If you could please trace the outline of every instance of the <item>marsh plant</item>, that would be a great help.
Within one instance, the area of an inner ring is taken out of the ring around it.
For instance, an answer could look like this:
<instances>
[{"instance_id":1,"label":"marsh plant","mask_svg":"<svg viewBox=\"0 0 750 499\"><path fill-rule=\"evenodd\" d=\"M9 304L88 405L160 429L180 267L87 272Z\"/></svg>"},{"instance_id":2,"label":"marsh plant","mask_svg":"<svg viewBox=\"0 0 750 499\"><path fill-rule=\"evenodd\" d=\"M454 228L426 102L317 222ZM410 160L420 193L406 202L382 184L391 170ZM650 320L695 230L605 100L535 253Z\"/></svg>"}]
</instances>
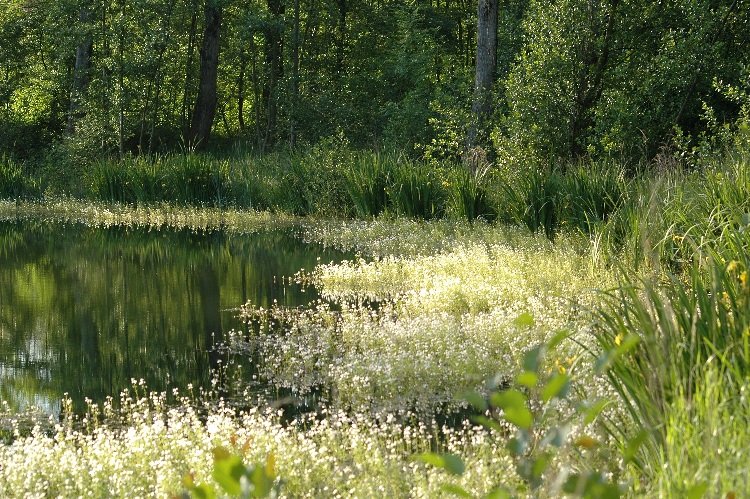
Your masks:
<instances>
[{"instance_id":1,"label":"marsh plant","mask_svg":"<svg viewBox=\"0 0 750 499\"><path fill-rule=\"evenodd\" d=\"M5 198L16 199L33 195L38 191L36 181L24 172L23 165L4 153L0 157L0 198Z\"/></svg>"},{"instance_id":2,"label":"marsh plant","mask_svg":"<svg viewBox=\"0 0 750 499\"><path fill-rule=\"evenodd\" d=\"M324 300L303 309L288 309L277 305L265 310L250 303L243 307L243 316L254 325L248 336L236 333L230 337L235 349L260 353L260 376L301 396L322 389L324 398L335 407L367 412L416 412L424 416L437 410L453 412L466 405L455 394L480 388L483 380L500 370L509 381L516 373L522 353L564 327L581 328L586 320L581 312L596 296L588 290L612 278L604 268L598 268L588 255L577 253L573 245L555 247L543 239L527 236L516 241L519 246L486 242L454 247L438 253L406 256L383 256L375 260L345 261L339 264L322 264L313 270L299 274L297 279L314 282ZM522 314L534 315L534 323L519 325L515 319ZM422 243L428 244L430 224L423 225ZM571 308L568 296L576 296L578 309Z\"/></svg>"},{"instance_id":3,"label":"marsh plant","mask_svg":"<svg viewBox=\"0 0 750 499\"><path fill-rule=\"evenodd\" d=\"M438 496L447 477L443 472L411 459L413 455L433 450L470 455L466 462L477 472L461 477L461 486L479 495L491 489L495 477L502 476L507 484L514 484L509 457L495 448L484 429L469 424L451 428L432 421L414 424L392 417L377 420L367 415L346 414L336 411L304 416L286 422L279 411L254 409L240 413L227 407L205 406L190 397L183 397L178 407L168 406L165 394L146 394L144 385L121 395L121 410L111 405L91 406L84 420L55 420L49 432L37 426L29 435L15 434L12 443L0 447L0 488L7 497L172 497L191 490L197 498L206 490L236 492L240 481L236 472L265 475L258 478L266 490L275 490L283 497L368 497L405 496L428 498Z\"/></svg>"}]
</instances>

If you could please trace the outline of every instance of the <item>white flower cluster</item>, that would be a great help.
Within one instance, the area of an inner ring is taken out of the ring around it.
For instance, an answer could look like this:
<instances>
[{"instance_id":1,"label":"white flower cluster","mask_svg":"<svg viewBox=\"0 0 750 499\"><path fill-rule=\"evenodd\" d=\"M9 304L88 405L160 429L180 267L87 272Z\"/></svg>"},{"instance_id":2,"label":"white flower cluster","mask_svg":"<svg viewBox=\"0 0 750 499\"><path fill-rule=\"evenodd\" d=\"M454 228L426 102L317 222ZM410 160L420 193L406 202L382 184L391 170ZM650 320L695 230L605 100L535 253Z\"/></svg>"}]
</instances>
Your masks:
<instances>
[{"instance_id":1,"label":"white flower cluster","mask_svg":"<svg viewBox=\"0 0 750 499\"><path fill-rule=\"evenodd\" d=\"M571 243L554 246L533 236L517 236L507 243L489 242L501 237L484 226L481 241L459 244L435 253L407 256L387 255L375 260L361 259L319 266L306 276L298 277L314 282L324 298L341 309L334 312L325 302L308 309L287 310L278 307L262 312L248 304L243 311L248 318L268 314L261 333L252 339L264 360L260 373L270 382L302 394L321 387L334 407L376 412L413 411L430 416L437 410L454 410L464 404L458 397L462 392L482 390L485 380L497 374L509 381L517 374L522 353L566 328L578 332L587 321L582 312L597 300L593 289L614 283L613 277ZM424 228L419 239L429 246L436 233L445 234L442 225L400 222L412 236ZM573 359L581 352L571 343L561 358ZM531 319L519 322L520 315Z\"/></svg>"},{"instance_id":2,"label":"white flower cluster","mask_svg":"<svg viewBox=\"0 0 750 499\"><path fill-rule=\"evenodd\" d=\"M263 463L273 454L277 473L284 481L282 492L285 497L437 497L449 477L442 471L414 460L413 455L434 450L435 441L446 443L437 450L471 456L467 462L471 471L459 479L463 487L481 496L500 484L515 488L512 460L496 445L486 431L476 427L448 428L433 422L412 424L389 417L379 421L363 415L350 416L342 412L325 413L323 418L310 417L284 424L275 412L254 410L237 415L226 409L213 410L203 419L187 399L180 408L166 409L163 394L134 400L124 395L120 424L101 424L88 431L78 430L66 423L58 424L50 434L37 427L29 436L16 435L12 444L0 446L0 487L3 497L172 497L183 490L182 477L191 473L196 483L212 483L212 450L219 445L241 456L246 463Z\"/></svg>"}]
</instances>

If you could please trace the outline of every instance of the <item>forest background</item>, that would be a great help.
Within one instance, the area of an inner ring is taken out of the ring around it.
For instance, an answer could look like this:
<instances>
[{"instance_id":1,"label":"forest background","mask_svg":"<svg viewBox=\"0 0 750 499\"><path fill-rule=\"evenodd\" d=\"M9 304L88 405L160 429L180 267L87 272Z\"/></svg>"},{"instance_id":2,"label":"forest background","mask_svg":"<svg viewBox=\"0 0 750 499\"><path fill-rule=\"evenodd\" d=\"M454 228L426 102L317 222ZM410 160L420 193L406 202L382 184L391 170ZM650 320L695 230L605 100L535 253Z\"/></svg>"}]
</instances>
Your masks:
<instances>
[{"instance_id":1,"label":"forest background","mask_svg":"<svg viewBox=\"0 0 750 499\"><path fill-rule=\"evenodd\" d=\"M573 160L614 161L630 169L646 164L696 166L701 155L747 139L750 29L750 5L746 0L642 1L638 0L482 1L332 0L138 0L92 1L4 0L0 7L0 149L7 184L12 161L19 176L36 179L36 190L75 189L82 171L104 158L118 160L192 149L238 150L260 154L281 150L304 150L322 142L328 146L397 151L414 160L433 162L491 163L512 169L537 164L567 165Z\"/></svg>"}]
</instances>

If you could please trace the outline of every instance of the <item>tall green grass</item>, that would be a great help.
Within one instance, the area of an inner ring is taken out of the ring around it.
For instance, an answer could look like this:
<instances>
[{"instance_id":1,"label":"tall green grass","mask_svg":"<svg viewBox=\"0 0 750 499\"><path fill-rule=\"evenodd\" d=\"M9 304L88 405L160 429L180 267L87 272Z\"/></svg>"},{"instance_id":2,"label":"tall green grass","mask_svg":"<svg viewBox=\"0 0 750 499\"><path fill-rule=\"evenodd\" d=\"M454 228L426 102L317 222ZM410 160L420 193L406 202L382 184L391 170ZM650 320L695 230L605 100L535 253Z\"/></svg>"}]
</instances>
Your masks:
<instances>
[{"instance_id":1,"label":"tall green grass","mask_svg":"<svg viewBox=\"0 0 750 499\"><path fill-rule=\"evenodd\" d=\"M225 206L232 201L229 197L230 189L230 174L228 161L215 161L206 156L194 154L180 154L176 155L145 157L128 157L120 162L109 160L99 161L92 167L90 185L93 194L100 199L109 201L146 204L167 201L179 204L192 204L218 206Z\"/></svg>"},{"instance_id":2,"label":"tall green grass","mask_svg":"<svg viewBox=\"0 0 750 499\"><path fill-rule=\"evenodd\" d=\"M488 192L490 172L487 168L473 171L465 168L455 168L451 173L449 182L448 213L455 218L468 221L470 223L480 218L489 221L494 220L497 215L497 209L493 206Z\"/></svg>"},{"instance_id":3,"label":"tall green grass","mask_svg":"<svg viewBox=\"0 0 750 499\"><path fill-rule=\"evenodd\" d=\"M671 426L685 410L709 410L692 404L707 403L706 394L725 393L728 386L744 387L750 377L750 283L747 276L750 263L750 232L747 225L739 227L727 222L723 227L721 235L709 244L685 239L684 244L691 244L694 256L687 273L661 282L643 279L633 279L626 275L620 288L608 294L606 304L598 311L599 322L594 334L602 353L600 364L627 411L625 421L610 421L609 429L619 442L628 442L640 436L642 443L635 461L645 476L652 479L661 476L668 439L686 429ZM750 445L750 437L741 442L730 443L731 451ZM721 385L707 388L704 382L712 379ZM726 403L734 403L731 396Z\"/></svg>"},{"instance_id":4,"label":"tall green grass","mask_svg":"<svg viewBox=\"0 0 750 499\"><path fill-rule=\"evenodd\" d=\"M23 165L5 154L0 157L0 198L8 198L15 199L36 194L37 188L37 183L34 179L29 177L24 171Z\"/></svg>"},{"instance_id":5,"label":"tall green grass","mask_svg":"<svg viewBox=\"0 0 750 499\"><path fill-rule=\"evenodd\" d=\"M366 218L376 216L385 211L389 203L389 192L392 182L394 164L398 160L381 153L376 152L371 154L359 153L350 168L344 172L346 180L346 190L353 206L354 211L359 218Z\"/></svg>"},{"instance_id":6,"label":"tall green grass","mask_svg":"<svg viewBox=\"0 0 750 499\"><path fill-rule=\"evenodd\" d=\"M398 216L405 216L427 220L442 217L445 213L445 191L438 171L424 163L404 159L397 162L393 171L392 181L389 191L392 211Z\"/></svg>"}]
</instances>

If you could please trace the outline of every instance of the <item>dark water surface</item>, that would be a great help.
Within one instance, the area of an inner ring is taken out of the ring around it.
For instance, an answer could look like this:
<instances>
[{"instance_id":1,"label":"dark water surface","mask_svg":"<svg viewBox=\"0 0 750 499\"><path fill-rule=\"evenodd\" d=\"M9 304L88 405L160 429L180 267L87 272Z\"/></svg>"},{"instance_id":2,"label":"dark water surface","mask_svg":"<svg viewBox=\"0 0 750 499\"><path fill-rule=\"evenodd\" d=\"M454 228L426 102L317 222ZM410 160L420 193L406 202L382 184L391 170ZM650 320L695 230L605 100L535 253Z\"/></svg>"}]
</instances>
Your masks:
<instances>
[{"instance_id":1,"label":"dark water surface","mask_svg":"<svg viewBox=\"0 0 750 499\"><path fill-rule=\"evenodd\" d=\"M144 379L148 390L159 391L207 385L219 355L212 348L228 330L243 328L237 317L238 307L249 300L264 307L276 300L286 306L304 305L316 298L315 289L281 283L301 269L312 269L316 263L342 259L339 253L303 243L288 233L276 231L237 236L219 231L207 233L149 228L102 228L31 221L0 222L0 399L18 411L33 405L53 414L59 411L64 392L69 394L77 411L83 409L85 396L97 403L131 386L131 379Z\"/></svg>"}]
</instances>

